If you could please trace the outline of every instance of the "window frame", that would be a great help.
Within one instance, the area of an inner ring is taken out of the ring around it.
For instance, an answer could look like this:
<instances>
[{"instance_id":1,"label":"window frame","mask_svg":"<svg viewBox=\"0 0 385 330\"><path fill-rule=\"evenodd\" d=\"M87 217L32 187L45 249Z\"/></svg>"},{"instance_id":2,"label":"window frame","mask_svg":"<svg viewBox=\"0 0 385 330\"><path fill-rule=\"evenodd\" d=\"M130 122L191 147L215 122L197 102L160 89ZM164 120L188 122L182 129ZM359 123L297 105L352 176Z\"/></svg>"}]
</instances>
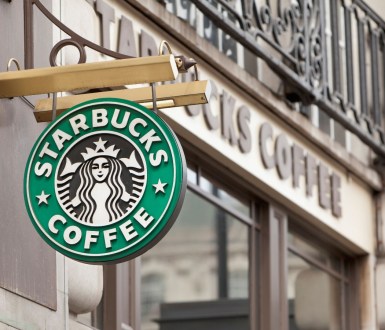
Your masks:
<instances>
[{"instance_id":1,"label":"window frame","mask_svg":"<svg viewBox=\"0 0 385 330\"><path fill-rule=\"evenodd\" d=\"M341 310L344 315L342 319L343 325L343 330L360 330L360 319L359 288L360 285L358 276L359 268L359 263L360 257L353 255L347 250L327 236L315 232L315 228L307 224L305 220L291 214L288 219L288 229L287 233L293 233L314 247L320 247L332 257L340 259L340 271L336 270L329 265L324 264L313 257L305 253L291 244L288 244L287 251L292 253L311 265L312 266L324 272L339 282L341 286Z\"/></svg>"},{"instance_id":2,"label":"window frame","mask_svg":"<svg viewBox=\"0 0 385 330\"><path fill-rule=\"evenodd\" d=\"M228 183L234 183L234 177L228 172L219 171L220 173L213 170L219 166L215 161L209 161L200 157L188 147L183 146L187 157L188 168L194 171L197 179L196 184L188 180L186 188L207 202L229 214L242 224L247 226L248 234L248 250L249 266L248 275L249 305L250 311L255 311L249 313L250 330L259 330L260 328L258 320L260 315L259 306L261 306L259 291L260 287L258 272L258 263L260 259L259 246L259 238L261 227L258 218L260 214L258 207L258 200L250 193L236 187L236 186ZM249 217L241 212L227 205L218 197L204 190L200 185L201 177L208 178L214 186L227 192L232 196L236 196L241 202L247 202L250 212ZM141 328L134 328L139 330Z\"/></svg>"}]
</instances>

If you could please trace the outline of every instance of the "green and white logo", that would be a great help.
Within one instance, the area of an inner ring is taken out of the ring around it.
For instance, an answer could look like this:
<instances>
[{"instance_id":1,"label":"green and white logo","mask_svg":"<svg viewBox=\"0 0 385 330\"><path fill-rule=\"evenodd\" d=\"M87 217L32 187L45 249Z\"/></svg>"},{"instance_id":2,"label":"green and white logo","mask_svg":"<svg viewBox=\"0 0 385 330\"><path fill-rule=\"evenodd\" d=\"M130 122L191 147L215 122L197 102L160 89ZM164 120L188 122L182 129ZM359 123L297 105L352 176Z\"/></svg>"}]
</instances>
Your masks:
<instances>
[{"instance_id":1,"label":"green and white logo","mask_svg":"<svg viewBox=\"0 0 385 330\"><path fill-rule=\"evenodd\" d=\"M25 201L29 215L37 231L53 248L67 256L82 261L92 263L119 262L136 257L155 245L167 232L175 221L182 205L186 188L186 169L184 155L176 136L164 121L151 111L135 103L119 99L97 99L75 106L59 117L46 128L32 149L26 168L24 182Z\"/></svg>"}]
</instances>

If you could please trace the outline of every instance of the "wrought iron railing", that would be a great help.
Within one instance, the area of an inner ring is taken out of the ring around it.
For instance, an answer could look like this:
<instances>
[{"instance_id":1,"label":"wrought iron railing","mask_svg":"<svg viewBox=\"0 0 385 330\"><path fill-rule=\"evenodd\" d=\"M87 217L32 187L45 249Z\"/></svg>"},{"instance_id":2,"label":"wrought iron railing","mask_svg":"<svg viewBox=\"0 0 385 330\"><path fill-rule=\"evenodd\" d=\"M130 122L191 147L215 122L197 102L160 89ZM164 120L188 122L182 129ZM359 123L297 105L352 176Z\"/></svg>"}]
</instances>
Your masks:
<instances>
[{"instance_id":1,"label":"wrought iron railing","mask_svg":"<svg viewBox=\"0 0 385 330\"><path fill-rule=\"evenodd\" d=\"M290 101L316 105L332 118L358 137L376 153L385 158L385 51L385 21L361 0L247 0L181 0L182 5L189 9L188 3L193 3L215 26L258 58L264 60L269 67L285 81L286 89L286 96ZM169 0L168 5L176 2Z\"/></svg>"}]
</instances>

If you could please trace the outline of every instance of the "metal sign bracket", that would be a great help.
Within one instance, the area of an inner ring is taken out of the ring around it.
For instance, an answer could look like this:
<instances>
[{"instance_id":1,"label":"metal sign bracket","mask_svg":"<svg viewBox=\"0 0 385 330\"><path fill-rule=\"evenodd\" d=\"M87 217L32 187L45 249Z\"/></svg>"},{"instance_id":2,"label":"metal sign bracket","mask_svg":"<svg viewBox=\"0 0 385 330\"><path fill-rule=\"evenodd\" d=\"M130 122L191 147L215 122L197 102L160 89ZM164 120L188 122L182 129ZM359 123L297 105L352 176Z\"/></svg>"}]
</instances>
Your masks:
<instances>
[{"instance_id":1,"label":"metal sign bracket","mask_svg":"<svg viewBox=\"0 0 385 330\"><path fill-rule=\"evenodd\" d=\"M182 55L173 56L170 45L166 41L162 41L159 48L159 55L136 58L112 51L85 39L70 29L58 19L38 0L24 0L25 52L25 70L21 69L18 61L12 57L9 61L7 72L0 73L0 98L8 98L19 97L31 104L25 97L29 95L53 94L52 99L37 101L34 113L37 121L45 121L54 120L57 115L74 105L80 100L84 101L98 97L122 97L141 103L155 112L159 109L187 105L207 103L210 95L210 84L206 81L198 81L197 66L195 61ZM44 16L69 37L56 43L53 47L49 56L51 67L41 68L34 68L33 51L34 46L33 31L33 15L34 7L38 9ZM80 55L78 64L58 66L56 59L58 52L67 46L75 46L78 50ZM97 51L114 59L114 60L90 63L86 63L86 47ZM195 81L187 83L179 83L175 81L180 73L186 73L193 65L195 69ZM71 92L79 90L96 90L111 90L106 92L92 93L57 97L57 92ZM149 88L130 88L129 85L142 84L149 84ZM166 86L157 83L166 81L175 82ZM18 71L9 71L12 64L16 65ZM163 51L166 46L168 54Z\"/></svg>"}]
</instances>

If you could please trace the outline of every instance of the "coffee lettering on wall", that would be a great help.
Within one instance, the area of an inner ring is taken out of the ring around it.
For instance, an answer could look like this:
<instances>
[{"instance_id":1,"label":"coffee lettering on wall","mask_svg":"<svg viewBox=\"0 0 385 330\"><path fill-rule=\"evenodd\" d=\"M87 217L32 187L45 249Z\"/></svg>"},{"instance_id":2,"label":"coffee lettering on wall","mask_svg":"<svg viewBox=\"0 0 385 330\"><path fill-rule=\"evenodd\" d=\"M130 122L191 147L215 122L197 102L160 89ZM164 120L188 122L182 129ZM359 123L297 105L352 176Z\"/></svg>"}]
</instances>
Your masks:
<instances>
[{"instance_id":1,"label":"coffee lettering on wall","mask_svg":"<svg viewBox=\"0 0 385 330\"><path fill-rule=\"evenodd\" d=\"M250 120L251 114L250 116L250 111L247 107L243 105L239 109L237 116L237 123L240 131L239 134L239 148L242 153L246 153L250 152L252 145L251 141Z\"/></svg>"},{"instance_id":2,"label":"coffee lettering on wall","mask_svg":"<svg viewBox=\"0 0 385 330\"><path fill-rule=\"evenodd\" d=\"M222 119L221 124L222 134L223 138L229 141L231 145L235 145L237 143L237 139L234 126L233 115L235 107L235 98L229 95L224 91L221 97L221 113Z\"/></svg>"},{"instance_id":3,"label":"coffee lettering on wall","mask_svg":"<svg viewBox=\"0 0 385 330\"><path fill-rule=\"evenodd\" d=\"M119 35L118 52L133 57L137 57L137 53L136 49L134 32L133 27L132 21L131 21L127 18L124 16L122 16L120 23L119 31Z\"/></svg>"},{"instance_id":4,"label":"coffee lettering on wall","mask_svg":"<svg viewBox=\"0 0 385 330\"><path fill-rule=\"evenodd\" d=\"M157 55L158 53L158 49L155 41L153 37L143 30L141 30L140 39L140 56L148 56Z\"/></svg>"},{"instance_id":5,"label":"coffee lettering on wall","mask_svg":"<svg viewBox=\"0 0 385 330\"><path fill-rule=\"evenodd\" d=\"M101 23L102 37L101 42L102 46L108 49L110 49L110 24L114 22L115 22L115 10L104 1L102 0L97 0L96 3L96 11L101 17Z\"/></svg>"},{"instance_id":6,"label":"coffee lettering on wall","mask_svg":"<svg viewBox=\"0 0 385 330\"><path fill-rule=\"evenodd\" d=\"M331 190L332 214L336 217L341 217L342 213L341 202L341 194L340 190L341 186L341 178L337 175L334 173L332 173L331 178Z\"/></svg>"},{"instance_id":7,"label":"coffee lettering on wall","mask_svg":"<svg viewBox=\"0 0 385 330\"><path fill-rule=\"evenodd\" d=\"M293 187L297 189L300 185L300 177L305 175L305 154L303 148L294 143L293 146L292 150L293 168Z\"/></svg>"},{"instance_id":8,"label":"coffee lettering on wall","mask_svg":"<svg viewBox=\"0 0 385 330\"><path fill-rule=\"evenodd\" d=\"M300 147L294 143L290 144L285 134L280 134L275 138L271 124L263 123L260 127L259 133L260 141L260 154L263 165L267 170L276 167L279 176L282 180L286 180L292 175L292 186L297 189L300 185L300 177L304 175L306 183L306 195L309 197L313 196L314 187L318 187L318 200L320 207L327 209L331 209L333 215L338 218L342 216L340 187L341 189L341 178L334 172L330 172L329 168L321 162L317 162L315 158ZM272 150L274 150L274 154L271 154ZM274 149L271 147L274 143Z\"/></svg>"},{"instance_id":9,"label":"coffee lettering on wall","mask_svg":"<svg viewBox=\"0 0 385 330\"><path fill-rule=\"evenodd\" d=\"M213 114L209 101L209 103L202 105L204 118L206 124L210 131L211 130L216 130L220 127L220 122L219 115L214 116L216 115ZM211 100L218 100L219 96L218 90L216 86L216 84L211 81L210 80L211 88L212 86Z\"/></svg>"},{"instance_id":10,"label":"coffee lettering on wall","mask_svg":"<svg viewBox=\"0 0 385 330\"><path fill-rule=\"evenodd\" d=\"M275 165L275 161L274 154L268 151L273 149L273 147L268 148L273 142L273 131L272 126L268 123L263 123L261 126L259 133L259 140L260 152L262 160L262 162L266 169L270 169L274 167Z\"/></svg>"},{"instance_id":11,"label":"coffee lettering on wall","mask_svg":"<svg viewBox=\"0 0 385 330\"><path fill-rule=\"evenodd\" d=\"M292 163L291 152L291 148L289 144L285 135L284 134L280 134L277 138L275 144L275 151L277 170L279 175L281 179L286 180L291 174Z\"/></svg>"}]
</instances>

